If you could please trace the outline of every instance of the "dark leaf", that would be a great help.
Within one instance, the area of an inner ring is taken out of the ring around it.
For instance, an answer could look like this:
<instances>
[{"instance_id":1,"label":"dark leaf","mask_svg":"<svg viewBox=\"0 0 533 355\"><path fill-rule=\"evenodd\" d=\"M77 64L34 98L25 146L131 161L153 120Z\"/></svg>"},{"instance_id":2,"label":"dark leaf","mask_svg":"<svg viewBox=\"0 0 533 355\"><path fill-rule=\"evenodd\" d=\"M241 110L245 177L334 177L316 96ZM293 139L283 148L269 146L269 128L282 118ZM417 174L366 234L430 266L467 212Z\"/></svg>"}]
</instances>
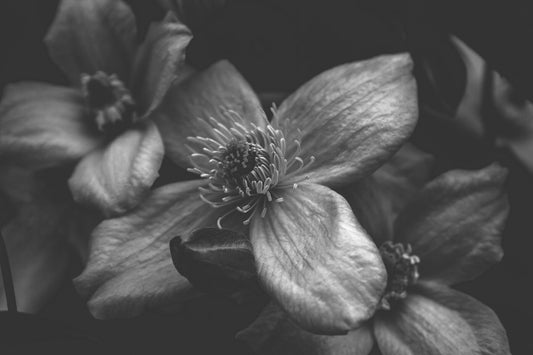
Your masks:
<instances>
[{"instance_id":1,"label":"dark leaf","mask_svg":"<svg viewBox=\"0 0 533 355\"><path fill-rule=\"evenodd\" d=\"M183 242L179 236L170 241L170 248L173 261L177 270L191 282L194 286L203 291L219 295L229 296L237 301L242 301L250 292L258 293L258 287L255 263L250 242L244 235L226 229L204 228L195 231L187 241Z\"/></svg>"}]
</instances>

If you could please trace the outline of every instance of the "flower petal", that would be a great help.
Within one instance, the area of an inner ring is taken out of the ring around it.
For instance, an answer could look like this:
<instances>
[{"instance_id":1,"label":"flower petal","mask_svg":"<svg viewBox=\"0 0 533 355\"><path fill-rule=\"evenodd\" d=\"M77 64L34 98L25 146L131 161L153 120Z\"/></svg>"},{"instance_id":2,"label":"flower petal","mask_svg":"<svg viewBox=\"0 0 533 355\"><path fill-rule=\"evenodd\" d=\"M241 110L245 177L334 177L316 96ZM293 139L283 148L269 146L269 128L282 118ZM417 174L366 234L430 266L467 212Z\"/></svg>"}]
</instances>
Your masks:
<instances>
[{"instance_id":1,"label":"flower petal","mask_svg":"<svg viewBox=\"0 0 533 355\"><path fill-rule=\"evenodd\" d=\"M264 218L256 214L252 220L250 235L260 278L266 289L289 315L303 328L318 333L344 333L359 326L374 313L385 286L386 276L383 263L376 247L356 220L347 202L338 194L326 187L313 184L302 184L295 190L283 190L283 203L274 202L270 204Z\"/></svg>"},{"instance_id":2,"label":"flower petal","mask_svg":"<svg viewBox=\"0 0 533 355\"><path fill-rule=\"evenodd\" d=\"M72 206L67 194L61 194L50 186L26 171L9 171L10 178L6 176L6 171L2 168L2 179L0 183L0 191L5 193L15 211L15 216L2 229L2 235L5 241L10 263L14 284L18 311L32 313L40 311L51 299L68 276L69 250L67 243L67 232L64 227L66 222L70 218L69 212ZM6 309L6 302L2 278L0 275L0 309ZM26 194L22 197L20 194L12 195L6 192L14 187L13 183L17 185L17 189L23 190ZM17 177L19 181L13 181L11 177ZM0 211L3 216L5 211Z\"/></svg>"},{"instance_id":3,"label":"flower petal","mask_svg":"<svg viewBox=\"0 0 533 355\"><path fill-rule=\"evenodd\" d=\"M98 71L102 71L108 74L117 74L121 80L127 81L131 59L133 55L137 33L134 15L130 8L126 4L119 0L62 0L59 6L57 14L45 38L45 42L52 58L67 76L73 86L79 86L81 74L86 73L91 75Z\"/></svg>"},{"instance_id":4,"label":"flower petal","mask_svg":"<svg viewBox=\"0 0 533 355\"><path fill-rule=\"evenodd\" d=\"M185 54L185 50L192 37L190 30L175 17L169 13L162 22L151 25L145 40L138 49L133 67L132 90L137 103L141 111L147 114L155 108L161 101L172 83L180 73L184 64Z\"/></svg>"},{"instance_id":5,"label":"flower petal","mask_svg":"<svg viewBox=\"0 0 533 355\"><path fill-rule=\"evenodd\" d=\"M508 202L503 185L508 171L498 165L494 164L486 168L476 171L451 171L442 175L428 184L404 211L400 215L396 223L396 241L411 244L414 253L420 257L419 271L422 278L436 280L448 284L469 280L476 277L502 258L501 236L509 210Z\"/></svg>"},{"instance_id":6,"label":"flower petal","mask_svg":"<svg viewBox=\"0 0 533 355\"><path fill-rule=\"evenodd\" d=\"M74 198L78 202L96 206L106 217L115 216L124 213L139 204L145 197L153 183L158 176L158 171L162 161L164 153L163 142L156 126L151 122L147 122L141 126L128 130L116 138L108 145L91 153L80 161L68 182Z\"/></svg>"},{"instance_id":7,"label":"flower petal","mask_svg":"<svg viewBox=\"0 0 533 355\"><path fill-rule=\"evenodd\" d=\"M0 161L13 163L37 169L75 161L101 144L101 140L96 129L87 118L82 97L77 91L62 87L47 84L27 82L9 85L4 92L4 96L0 104Z\"/></svg>"},{"instance_id":8,"label":"flower petal","mask_svg":"<svg viewBox=\"0 0 533 355\"><path fill-rule=\"evenodd\" d=\"M252 348L255 354L262 355L356 355L368 355L374 343L370 326L363 326L345 335L330 336L313 334L300 328L291 321L285 312L273 303L269 303L254 322L248 327L237 334L237 339L242 341Z\"/></svg>"},{"instance_id":9,"label":"flower petal","mask_svg":"<svg viewBox=\"0 0 533 355\"><path fill-rule=\"evenodd\" d=\"M465 355L469 354L498 355L510 354L508 340L504 329L495 313L488 307L467 295L436 283L418 286L415 293L409 295L405 301L398 305L397 309L387 312L379 312L375 319L375 337L381 352L385 355L413 355L424 354L431 355L450 354Z\"/></svg>"},{"instance_id":10,"label":"flower petal","mask_svg":"<svg viewBox=\"0 0 533 355\"><path fill-rule=\"evenodd\" d=\"M301 87L282 103L272 123L281 127L286 136L288 145L300 137L297 131L301 130L301 157L305 159L313 156L317 159L311 167L302 171L300 175L309 176L310 182L321 183L330 186L339 186L369 174L393 155L410 135L417 121L418 113L416 90L416 83L411 73L412 62L408 54L382 56L369 60L342 65L322 73Z\"/></svg>"},{"instance_id":11,"label":"flower petal","mask_svg":"<svg viewBox=\"0 0 533 355\"><path fill-rule=\"evenodd\" d=\"M392 239L394 221L402 209L407 205L417 192L429 179L433 158L410 144L406 144L387 162L370 176L357 181L340 192L348 201L359 221L378 246L385 241Z\"/></svg>"},{"instance_id":12,"label":"flower petal","mask_svg":"<svg viewBox=\"0 0 533 355\"><path fill-rule=\"evenodd\" d=\"M168 244L171 238L177 235L187 236L196 228L215 225L216 220L214 216L216 210L207 205L199 198L197 188L206 182L200 180L195 180L167 185L153 191L149 197L135 209L121 217L103 221L93 232L89 260L84 272L74 280L77 290L83 296L89 298L89 309L95 317L102 318L135 316L147 308L167 307L172 303L178 303L189 294L189 283L174 270Z\"/></svg>"},{"instance_id":13,"label":"flower petal","mask_svg":"<svg viewBox=\"0 0 533 355\"><path fill-rule=\"evenodd\" d=\"M190 167L189 152L186 146L188 136L213 137L213 132L209 121L211 117L229 128L234 126L235 118L229 111L233 111L244 120L244 124L248 126L253 123L262 128L266 123L266 117L261 108L259 100L247 82L228 61L219 61L203 71L193 75L184 81L172 86L158 109L154 112L153 117L161 132L165 145L166 152L173 161L182 167Z\"/></svg>"}]
</instances>

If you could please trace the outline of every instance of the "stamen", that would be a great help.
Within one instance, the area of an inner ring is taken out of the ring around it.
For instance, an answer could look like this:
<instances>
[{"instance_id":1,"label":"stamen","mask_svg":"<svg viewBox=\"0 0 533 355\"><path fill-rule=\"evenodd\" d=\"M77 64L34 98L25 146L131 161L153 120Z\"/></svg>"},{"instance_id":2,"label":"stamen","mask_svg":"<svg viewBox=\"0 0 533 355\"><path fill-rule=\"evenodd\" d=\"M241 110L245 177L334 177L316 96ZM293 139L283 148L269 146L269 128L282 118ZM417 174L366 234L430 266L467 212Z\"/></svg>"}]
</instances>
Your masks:
<instances>
[{"instance_id":1,"label":"stamen","mask_svg":"<svg viewBox=\"0 0 533 355\"><path fill-rule=\"evenodd\" d=\"M407 290L409 286L415 283L419 279L418 268L420 261L418 256L412 254L411 246L408 243L405 247L400 243L395 243L388 241L381 245L379 249L388 274L388 280L385 292L380 304L380 309L388 310L398 301L407 297Z\"/></svg>"},{"instance_id":2,"label":"stamen","mask_svg":"<svg viewBox=\"0 0 533 355\"><path fill-rule=\"evenodd\" d=\"M281 203L284 199L279 195L285 189L298 187L298 182L306 178L296 174L303 168L309 165L314 158L305 161L298 155L301 151L299 140L291 150L291 156L287 158L287 148L285 139L282 131L269 125L263 128L252 123L248 123L237 113L233 111L225 111L225 118L232 121L232 126L225 126L212 117L207 121L203 121L204 125L211 127L211 134L207 137L188 137L189 141L195 144L191 146L191 162L193 167L188 170L210 180L210 184L199 189L203 201L214 207L227 206L232 209L217 220L217 225L221 227L222 220L228 216L233 211L237 211L247 216L241 223L248 224L255 215L256 210L260 210L259 216L265 217L270 203L276 202Z\"/></svg>"},{"instance_id":3,"label":"stamen","mask_svg":"<svg viewBox=\"0 0 533 355\"><path fill-rule=\"evenodd\" d=\"M98 71L94 75L82 74L81 78L82 90L88 107L93 115L97 127L101 132L114 135L123 131L134 123L137 119L135 108L135 103L129 91L115 74L108 75L104 72Z\"/></svg>"}]
</instances>

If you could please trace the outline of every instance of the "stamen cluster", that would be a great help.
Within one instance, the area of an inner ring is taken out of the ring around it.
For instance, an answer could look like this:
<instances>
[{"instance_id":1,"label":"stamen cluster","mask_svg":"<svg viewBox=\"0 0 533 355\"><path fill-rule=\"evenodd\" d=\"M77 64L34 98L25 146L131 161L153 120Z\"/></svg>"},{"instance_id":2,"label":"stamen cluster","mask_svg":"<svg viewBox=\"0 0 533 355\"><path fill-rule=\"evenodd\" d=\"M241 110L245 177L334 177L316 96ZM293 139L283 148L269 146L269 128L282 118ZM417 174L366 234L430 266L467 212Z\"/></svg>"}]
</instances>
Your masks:
<instances>
[{"instance_id":1,"label":"stamen cluster","mask_svg":"<svg viewBox=\"0 0 533 355\"><path fill-rule=\"evenodd\" d=\"M93 115L97 128L102 132L111 134L120 132L131 125L136 120L135 113L135 103L129 91L122 82L115 74L109 75L98 70L94 75L82 74L81 80L83 92L89 109Z\"/></svg>"},{"instance_id":2,"label":"stamen cluster","mask_svg":"<svg viewBox=\"0 0 533 355\"><path fill-rule=\"evenodd\" d=\"M311 156L305 164L301 155L300 141L296 139L293 147L288 151L284 135L281 130L275 128L269 124L264 127L259 127L252 123L247 123L235 111L229 111L225 114L233 123L232 127L227 127L213 118L209 118L209 129L212 133L211 137L189 137L191 154L190 158L193 166L189 171L209 180L209 184L205 187L200 187L200 196L207 203L216 208L226 207L228 209L218 220L217 225L222 228L221 221L230 214L236 211L246 215L243 224L248 224L255 213L259 210L262 217L266 214L268 204L272 202L283 202L282 190L288 188L297 188L297 184L302 178L297 178L297 172L307 168L315 159Z\"/></svg>"},{"instance_id":3,"label":"stamen cluster","mask_svg":"<svg viewBox=\"0 0 533 355\"><path fill-rule=\"evenodd\" d=\"M379 250L386 268L388 276L388 280L384 296L382 298L380 308L387 310L391 309L391 305L402 299L407 298L407 288L419 279L418 266L420 260L418 256L412 254L412 248L408 243L405 247L400 243L395 243L388 241L381 245Z\"/></svg>"}]
</instances>

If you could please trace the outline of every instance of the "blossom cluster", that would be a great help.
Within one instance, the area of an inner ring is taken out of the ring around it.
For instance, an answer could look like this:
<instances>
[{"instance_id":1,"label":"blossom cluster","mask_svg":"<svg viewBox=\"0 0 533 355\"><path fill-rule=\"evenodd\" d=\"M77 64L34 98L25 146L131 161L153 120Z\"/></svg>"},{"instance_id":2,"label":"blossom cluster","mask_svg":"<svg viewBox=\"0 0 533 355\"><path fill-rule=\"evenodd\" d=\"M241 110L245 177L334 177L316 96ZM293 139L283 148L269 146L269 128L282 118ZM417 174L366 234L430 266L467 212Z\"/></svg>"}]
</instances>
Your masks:
<instances>
[{"instance_id":1,"label":"blossom cluster","mask_svg":"<svg viewBox=\"0 0 533 355\"><path fill-rule=\"evenodd\" d=\"M37 313L65 277L67 263L73 253L82 261L83 269L72 281L95 319L130 318L154 310L170 311L213 289L205 270L215 271L217 285L232 281L239 290L244 273L271 300L256 320L236 336L259 354L421 354L510 354L507 335L496 314L487 306L452 286L477 277L503 258L501 239L509 211L505 186L507 169L496 162L478 170L452 170L435 174L432 157L409 143L419 116L417 89L410 53L388 54L333 67L315 76L268 110L241 73L227 59L196 69L186 62L187 47L194 34L187 25L187 16L176 7L139 37L132 9L120 0L62 0L44 41L54 62L64 73L70 84L61 86L37 82L12 83L4 90L0 106L0 202L16 211L1 229L9 248L19 310ZM183 250L194 245L210 267L188 265ZM171 164L178 173L165 183L158 183L162 164ZM46 172L61 170L63 179L50 179Z\"/></svg>"}]
</instances>

